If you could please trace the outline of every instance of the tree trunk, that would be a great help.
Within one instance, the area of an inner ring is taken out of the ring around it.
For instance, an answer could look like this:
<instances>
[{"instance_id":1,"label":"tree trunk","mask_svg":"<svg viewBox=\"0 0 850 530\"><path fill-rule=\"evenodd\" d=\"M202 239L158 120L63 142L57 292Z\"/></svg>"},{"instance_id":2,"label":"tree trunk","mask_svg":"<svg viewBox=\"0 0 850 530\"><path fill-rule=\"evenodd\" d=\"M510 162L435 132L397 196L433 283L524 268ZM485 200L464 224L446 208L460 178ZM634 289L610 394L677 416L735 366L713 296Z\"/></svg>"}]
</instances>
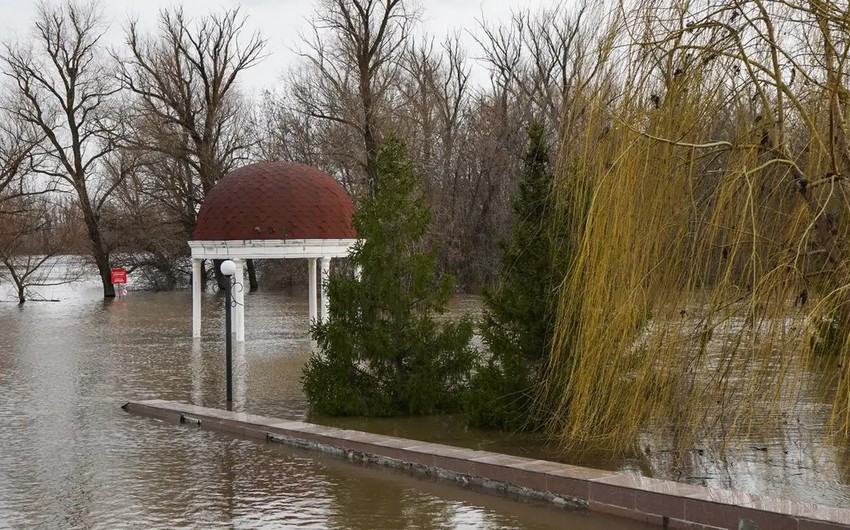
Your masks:
<instances>
[{"instance_id":1,"label":"tree trunk","mask_svg":"<svg viewBox=\"0 0 850 530\"><path fill-rule=\"evenodd\" d=\"M98 268L99 273L102 281L104 298L115 298L115 289L111 281L111 270L109 260L109 251L105 248L98 225L93 212L89 209L84 209L84 216L92 245L92 255ZM88 205L83 202L83 206Z\"/></svg>"},{"instance_id":2,"label":"tree trunk","mask_svg":"<svg viewBox=\"0 0 850 530\"><path fill-rule=\"evenodd\" d=\"M372 91L370 73L361 73L360 91L361 103L363 111L364 120L363 125L363 136L366 155L367 193L372 196L378 183L377 162L377 158L380 144L375 123L373 95Z\"/></svg>"},{"instance_id":3,"label":"tree trunk","mask_svg":"<svg viewBox=\"0 0 850 530\"><path fill-rule=\"evenodd\" d=\"M98 268L103 287L104 298L115 298L115 290L111 280L111 272L109 260L109 253L104 246L99 227L93 211L87 197L81 195L81 205L85 222L92 245L92 255Z\"/></svg>"},{"instance_id":4,"label":"tree trunk","mask_svg":"<svg viewBox=\"0 0 850 530\"><path fill-rule=\"evenodd\" d=\"M222 291L228 287L225 277L221 271L221 265L225 260L218 259L214 259L213 262L214 263L213 268L217 286Z\"/></svg>"},{"instance_id":5,"label":"tree trunk","mask_svg":"<svg viewBox=\"0 0 850 530\"><path fill-rule=\"evenodd\" d=\"M111 270L109 264L108 254L102 252L96 252L95 259L102 281L104 294L104 298L114 298L116 295L114 286L111 282Z\"/></svg>"},{"instance_id":6,"label":"tree trunk","mask_svg":"<svg viewBox=\"0 0 850 530\"><path fill-rule=\"evenodd\" d=\"M247 267L249 279L249 293L257 292L258 288L258 284L257 280L255 267L253 259L247 259Z\"/></svg>"}]
</instances>

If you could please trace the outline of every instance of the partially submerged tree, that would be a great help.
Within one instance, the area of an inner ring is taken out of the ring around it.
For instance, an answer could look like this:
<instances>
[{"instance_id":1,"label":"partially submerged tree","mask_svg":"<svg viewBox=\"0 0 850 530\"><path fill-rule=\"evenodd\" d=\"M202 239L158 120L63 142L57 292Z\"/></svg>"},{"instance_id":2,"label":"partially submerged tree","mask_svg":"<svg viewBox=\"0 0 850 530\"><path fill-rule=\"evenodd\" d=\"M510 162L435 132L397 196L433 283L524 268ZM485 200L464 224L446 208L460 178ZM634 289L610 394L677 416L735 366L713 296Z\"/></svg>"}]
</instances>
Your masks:
<instances>
[{"instance_id":1,"label":"partially submerged tree","mask_svg":"<svg viewBox=\"0 0 850 530\"><path fill-rule=\"evenodd\" d=\"M161 155L133 148L119 149L104 159L105 178L109 180L119 180L125 183L114 192L109 208L104 211L102 217L103 226L112 232L116 253L121 252L115 266L122 266L139 281L138 285L155 290L171 290L186 285L190 279L191 267L187 259L187 240L186 219L180 215L185 211L171 200L180 201L179 196L163 189L158 183L169 181L176 186L181 182L185 182L180 172L185 166L178 164L171 164L172 160Z\"/></svg>"},{"instance_id":2,"label":"partially submerged tree","mask_svg":"<svg viewBox=\"0 0 850 530\"><path fill-rule=\"evenodd\" d=\"M567 230L568 226L555 222L561 219L554 210L554 173L551 167L551 153L545 138L546 132L542 123L536 122L528 128L528 146L518 192L513 207L515 219L512 238L502 243L500 275L496 287L485 291L482 336L490 355L485 365L481 366L473 379L466 406L469 421L473 426L515 430L541 428L546 416L534 407L534 399L544 375L555 327L558 286L563 279L570 252L563 242L570 240L559 232Z\"/></svg>"},{"instance_id":3,"label":"partially submerged tree","mask_svg":"<svg viewBox=\"0 0 850 530\"><path fill-rule=\"evenodd\" d=\"M25 194L6 201L4 208L17 211L15 215L0 216L0 278L8 279L14 286L19 304L24 304L32 295L32 288L59 285L76 281L81 275L79 264L69 260L61 264L58 258L73 248L74 221L66 204L57 204L44 194Z\"/></svg>"},{"instance_id":4,"label":"partially submerged tree","mask_svg":"<svg viewBox=\"0 0 850 530\"><path fill-rule=\"evenodd\" d=\"M4 104L15 119L37 129L43 136L42 151L43 159L34 171L56 182L59 187L71 190L77 199L91 244L90 251L100 275L105 298L116 296L110 274L110 246L101 227L100 213L120 181L103 187L98 174L101 159L116 148L118 126L112 104L119 87L100 46L103 29L95 3L79 4L69 1L57 6L40 5L34 27L32 45L6 45L2 54L3 72L11 82L12 89Z\"/></svg>"},{"instance_id":5,"label":"partially submerged tree","mask_svg":"<svg viewBox=\"0 0 850 530\"><path fill-rule=\"evenodd\" d=\"M834 2L793 3L777 1L689 3L674 0L623 5L613 13L596 78L581 97L582 121L562 129L561 160L580 159L587 169L558 199L567 213L590 195L574 267L563 283L547 386L558 399L552 427L564 443L586 442L622 449L652 438L688 451L694 444L746 439L753 431L811 406L804 396L816 396L831 404L831 426L850 435L850 362L848 203L850 164L850 132L846 118L848 41L846 10Z\"/></svg>"},{"instance_id":6,"label":"partially submerged tree","mask_svg":"<svg viewBox=\"0 0 850 530\"><path fill-rule=\"evenodd\" d=\"M443 312L452 292L453 278L435 274L436 252L421 248L431 218L424 199L420 194L411 166L400 143L391 138L382 147L376 160L377 182L373 195L362 202L355 215L354 224L360 239L349 261L354 266L363 267L361 280L335 275L329 279L330 320L316 324L312 333L320 349L311 356L303 377L305 391L314 410L322 414L383 416L436 413L457 410L466 387L474 356L469 344L472 333L471 321L434 320L435 315Z\"/></svg>"},{"instance_id":7,"label":"partially submerged tree","mask_svg":"<svg viewBox=\"0 0 850 530\"><path fill-rule=\"evenodd\" d=\"M39 143L39 136L33 128L4 113L3 123L0 127L0 266L0 277L12 281L20 303L25 303L28 286L44 283L45 265L61 248L56 237L56 231L45 230L51 227L51 215L56 212L48 206L46 194L50 192L50 187L38 187L32 175L32 169L35 164L34 154Z\"/></svg>"}]
</instances>

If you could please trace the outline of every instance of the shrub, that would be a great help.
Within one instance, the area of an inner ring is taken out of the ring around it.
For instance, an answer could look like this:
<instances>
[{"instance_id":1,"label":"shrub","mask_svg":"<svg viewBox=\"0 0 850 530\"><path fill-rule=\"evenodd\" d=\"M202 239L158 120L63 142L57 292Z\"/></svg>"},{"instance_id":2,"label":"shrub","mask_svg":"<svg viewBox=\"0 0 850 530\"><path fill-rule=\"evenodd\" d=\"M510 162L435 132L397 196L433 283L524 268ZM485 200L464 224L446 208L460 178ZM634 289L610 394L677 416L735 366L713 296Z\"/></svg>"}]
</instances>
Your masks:
<instances>
[{"instance_id":1,"label":"shrub","mask_svg":"<svg viewBox=\"0 0 850 530\"><path fill-rule=\"evenodd\" d=\"M501 266L499 282L495 288L484 292L484 312L482 324L482 335L491 355L477 371L465 404L469 422L472 426L514 430L538 428L543 420L534 414L533 406L536 388L541 379L554 329L556 290L565 273L563 251L552 200L553 174L549 166L550 154L542 124L532 124L528 130L528 146L518 193L513 205L515 220L512 239L501 246Z\"/></svg>"},{"instance_id":2,"label":"shrub","mask_svg":"<svg viewBox=\"0 0 850 530\"><path fill-rule=\"evenodd\" d=\"M423 250L423 239L430 223L430 213L420 191L402 144L391 138L383 146L377 159L378 181L373 194L361 203L354 217L354 225L360 238L350 258L351 265L362 267L361 281L340 275L329 278L330 321L316 323L311 330L319 348L309 359L303 378L304 389L314 411L329 415L355 415L382 416L427 414L458 410L474 359L474 351L469 344L473 332L470 319L435 321L433 316L444 312L453 288L453 277L435 274L436 250Z\"/></svg>"}]
</instances>

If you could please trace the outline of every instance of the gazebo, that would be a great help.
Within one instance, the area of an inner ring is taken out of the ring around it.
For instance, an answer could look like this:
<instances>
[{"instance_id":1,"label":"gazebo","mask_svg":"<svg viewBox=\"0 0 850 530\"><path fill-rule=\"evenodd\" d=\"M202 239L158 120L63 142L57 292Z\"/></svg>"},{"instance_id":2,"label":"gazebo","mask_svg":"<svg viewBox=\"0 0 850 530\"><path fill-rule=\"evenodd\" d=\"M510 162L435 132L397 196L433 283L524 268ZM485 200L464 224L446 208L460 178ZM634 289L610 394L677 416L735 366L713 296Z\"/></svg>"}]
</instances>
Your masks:
<instances>
[{"instance_id":1,"label":"gazebo","mask_svg":"<svg viewBox=\"0 0 850 530\"><path fill-rule=\"evenodd\" d=\"M201 337L202 262L207 259L232 260L236 263L236 282L244 284L245 259L308 259L309 313L311 320L328 318L329 305L325 281L329 275L331 259L348 256L357 239L352 223L353 202L341 185L325 172L305 164L278 161L254 163L237 169L224 176L208 194L201 207L192 238L189 242L193 267L193 337ZM237 342L245 340L244 287L234 290L236 306L231 333L235 332ZM322 281L320 301L317 301L317 259Z\"/></svg>"}]
</instances>

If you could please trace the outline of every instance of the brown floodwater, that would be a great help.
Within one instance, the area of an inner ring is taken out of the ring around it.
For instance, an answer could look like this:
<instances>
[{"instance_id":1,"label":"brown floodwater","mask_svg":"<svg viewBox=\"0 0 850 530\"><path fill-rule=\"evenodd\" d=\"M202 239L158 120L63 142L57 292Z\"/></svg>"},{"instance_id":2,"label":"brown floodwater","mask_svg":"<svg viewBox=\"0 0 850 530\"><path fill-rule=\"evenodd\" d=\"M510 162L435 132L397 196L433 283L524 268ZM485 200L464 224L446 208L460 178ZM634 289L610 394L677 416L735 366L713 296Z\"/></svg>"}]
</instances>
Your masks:
<instances>
[{"instance_id":1,"label":"brown floodwater","mask_svg":"<svg viewBox=\"0 0 850 530\"><path fill-rule=\"evenodd\" d=\"M0 528L94 529L131 528L514 528L612 530L647 527L640 524L489 494L392 470L370 468L287 448L127 415L119 407L129 400L162 398L215 407L224 405L223 309L220 295L211 293L204 296L204 331L201 340L191 339L191 293L132 293L124 299L103 302L96 284L89 282L72 287L44 288L41 294L61 302L0 303ZM312 344L306 332L307 307L305 297L263 293L247 296L247 343L236 350L235 409L280 417L305 419L307 408L298 380ZM495 435L467 430L455 416L390 422L341 421L337 424L451 443L518 452L545 451L534 438ZM458 310L476 308L475 299L460 300ZM622 462L610 461L609 467L629 467ZM0 283L0 298L9 286Z\"/></svg>"}]
</instances>

